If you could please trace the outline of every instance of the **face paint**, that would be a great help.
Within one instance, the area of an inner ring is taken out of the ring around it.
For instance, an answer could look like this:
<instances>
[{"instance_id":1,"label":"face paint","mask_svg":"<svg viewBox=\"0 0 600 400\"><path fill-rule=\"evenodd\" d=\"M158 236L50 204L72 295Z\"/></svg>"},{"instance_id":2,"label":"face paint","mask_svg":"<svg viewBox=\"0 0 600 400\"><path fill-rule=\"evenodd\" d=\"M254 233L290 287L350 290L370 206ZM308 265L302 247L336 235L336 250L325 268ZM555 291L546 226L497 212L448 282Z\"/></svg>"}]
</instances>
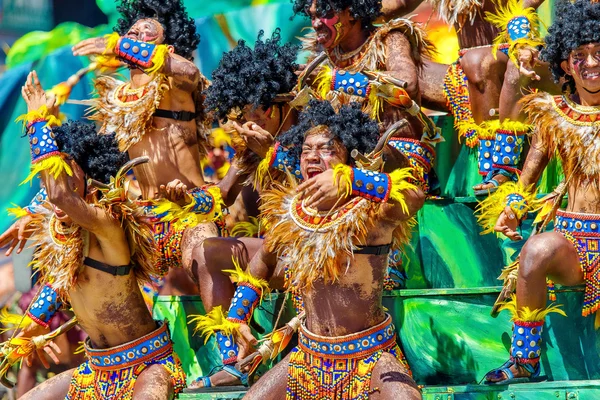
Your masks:
<instances>
[{"instance_id":1,"label":"face paint","mask_svg":"<svg viewBox=\"0 0 600 400\"><path fill-rule=\"evenodd\" d=\"M338 15L335 15L331 18L319 18L320 20L330 33L329 40L323 44L326 48L330 48L337 44L341 36L341 32L342 24Z\"/></svg>"}]
</instances>

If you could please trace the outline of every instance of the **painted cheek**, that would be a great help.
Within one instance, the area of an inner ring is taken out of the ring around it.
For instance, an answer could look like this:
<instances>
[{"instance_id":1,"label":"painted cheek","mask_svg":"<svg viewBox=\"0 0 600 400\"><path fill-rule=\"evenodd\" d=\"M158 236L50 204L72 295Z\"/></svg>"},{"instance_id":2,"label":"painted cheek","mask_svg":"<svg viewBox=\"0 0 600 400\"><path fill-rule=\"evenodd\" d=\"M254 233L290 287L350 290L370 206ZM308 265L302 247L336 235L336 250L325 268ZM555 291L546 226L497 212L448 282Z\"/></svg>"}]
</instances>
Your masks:
<instances>
[{"instance_id":1,"label":"painted cheek","mask_svg":"<svg viewBox=\"0 0 600 400\"><path fill-rule=\"evenodd\" d=\"M583 60L574 60L573 63L573 69L575 73L579 76L581 72L581 67L583 63Z\"/></svg>"}]
</instances>

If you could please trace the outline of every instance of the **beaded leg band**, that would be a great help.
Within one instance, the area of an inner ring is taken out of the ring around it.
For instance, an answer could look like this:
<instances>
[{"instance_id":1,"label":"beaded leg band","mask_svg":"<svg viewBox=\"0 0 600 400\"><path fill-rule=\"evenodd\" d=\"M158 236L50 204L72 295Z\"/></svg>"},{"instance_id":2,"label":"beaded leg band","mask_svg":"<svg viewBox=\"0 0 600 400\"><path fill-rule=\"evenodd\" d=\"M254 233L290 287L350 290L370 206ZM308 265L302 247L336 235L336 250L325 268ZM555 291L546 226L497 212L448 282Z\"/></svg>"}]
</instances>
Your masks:
<instances>
[{"instance_id":1,"label":"beaded leg band","mask_svg":"<svg viewBox=\"0 0 600 400\"><path fill-rule=\"evenodd\" d=\"M420 141L407 138L394 138L389 141L389 145L399 151L408 158L410 165L415 171L414 175L416 180L415 184L417 184L427 195L434 188L431 182L430 174L436 155L435 150L430 146Z\"/></svg>"}]
</instances>

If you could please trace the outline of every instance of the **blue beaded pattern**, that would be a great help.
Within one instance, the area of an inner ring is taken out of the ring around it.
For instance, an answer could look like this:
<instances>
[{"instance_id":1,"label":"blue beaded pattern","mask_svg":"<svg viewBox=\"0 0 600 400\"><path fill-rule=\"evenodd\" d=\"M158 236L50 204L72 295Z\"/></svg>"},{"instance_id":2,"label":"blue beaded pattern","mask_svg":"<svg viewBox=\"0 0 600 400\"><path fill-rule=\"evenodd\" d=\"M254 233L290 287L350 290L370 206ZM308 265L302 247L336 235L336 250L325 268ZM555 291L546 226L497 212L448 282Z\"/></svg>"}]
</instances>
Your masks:
<instances>
[{"instance_id":1,"label":"blue beaded pattern","mask_svg":"<svg viewBox=\"0 0 600 400\"><path fill-rule=\"evenodd\" d=\"M576 217L572 212L565 215L562 213L557 213L555 221L555 230L568 232L574 235L583 234L588 234L592 233L596 234L600 234L600 218L588 218L594 215L587 214L585 219Z\"/></svg>"},{"instance_id":2,"label":"blue beaded pattern","mask_svg":"<svg viewBox=\"0 0 600 400\"><path fill-rule=\"evenodd\" d=\"M540 358L542 340L541 336L543 328L543 321L537 322L524 323L520 321L515 321L513 329L513 333L510 352L512 358L522 362L526 360L535 361Z\"/></svg>"},{"instance_id":3,"label":"blue beaded pattern","mask_svg":"<svg viewBox=\"0 0 600 400\"><path fill-rule=\"evenodd\" d=\"M89 338L86 340L85 345L86 352L93 369L117 369L148 360L158 358L163 354L172 352L172 344L167 325L162 321L159 328L145 336L132 342L108 349L95 349L91 347Z\"/></svg>"},{"instance_id":4,"label":"blue beaded pattern","mask_svg":"<svg viewBox=\"0 0 600 400\"><path fill-rule=\"evenodd\" d=\"M335 70L334 74L333 87L334 90L343 92L348 94L362 97L366 97L369 93L369 86L370 82L368 77L362 73L359 72L353 73L342 70Z\"/></svg>"},{"instance_id":5,"label":"blue beaded pattern","mask_svg":"<svg viewBox=\"0 0 600 400\"><path fill-rule=\"evenodd\" d=\"M131 63L147 68L152 65L152 58L156 48L156 44L149 43L126 37L122 37L119 41L116 53L121 58Z\"/></svg>"},{"instance_id":6,"label":"blue beaded pattern","mask_svg":"<svg viewBox=\"0 0 600 400\"><path fill-rule=\"evenodd\" d=\"M390 317L388 315L385 321L378 326L374 327L362 332L346 336L327 338L320 336L313 335L302 325L299 331L299 345L300 349L306 352L325 357L340 358L346 358L359 357L361 353L377 351L380 348L384 348L396 339L395 334L395 328Z\"/></svg>"},{"instance_id":7,"label":"blue beaded pattern","mask_svg":"<svg viewBox=\"0 0 600 400\"><path fill-rule=\"evenodd\" d=\"M214 206L214 199L212 195L207 191L201 188L195 188L187 192L194 199L195 203L194 207L192 208L192 212L200 214L209 214L213 210Z\"/></svg>"},{"instance_id":8,"label":"blue beaded pattern","mask_svg":"<svg viewBox=\"0 0 600 400\"><path fill-rule=\"evenodd\" d=\"M501 166L515 168L517 167L523 147L524 139L523 135L515 135L514 133L507 131L499 130L496 132L494 152L492 159L494 166Z\"/></svg>"},{"instance_id":9,"label":"blue beaded pattern","mask_svg":"<svg viewBox=\"0 0 600 400\"><path fill-rule=\"evenodd\" d=\"M52 317L58 312L62 305L57 292L48 284L43 286L39 294L32 303L27 312L27 315L35 321L39 323L48 324Z\"/></svg>"},{"instance_id":10,"label":"blue beaded pattern","mask_svg":"<svg viewBox=\"0 0 600 400\"><path fill-rule=\"evenodd\" d=\"M47 192L45 188L42 188L34 197L31 201L29 205L23 208L27 211L27 212L31 214L35 214L36 213L36 209L41 206L47 201Z\"/></svg>"},{"instance_id":11,"label":"blue beaded pattern","mask_svg":"<svg viewBox=\"0 0 600 400\"><path fill-rule=\"evenodd\" d=\"M510 20L507 25L507 31L509 35L511 41L515 41L519 39L526 38L531 31L531 23L526 17L522 16L518 16Z\"/></svg>"},{"instance_id":12,"label":"blue beaded pattern","mask_svg":"<svg viewBox=\"0 0 600 400\"><path fill-rule=\"evenodd\" d=\"M490 139L480 139L480 143L478 151L478 159L479 171L480 175L486 175L493 170L493 163L492 159L494 147L494 140Z\"/></svg>"},{"instance_id":13,"label":"blue beaded pattern","mask_svg":"<svg viewBox=\"0 0 600 400\"><path fill-rule=\"evenodd\" d=\"M517 193L513 193L506 196L506 205L512 209L513 210L519 212L524 212L527 210L528 206L527 202L525 201L523 196Z\"/></svg>"},{"instance_id":14,"label":"blue beaded pattern","mask_svg":"<svg viewBox=\"0 0 600 400\"><path fill-rule=\"evenodd\" d=\"M216 339L220 354L225 365L230 364L236 364L239 351L238 346L234 339L233 335L224 334L224 333L220 331L216 331Z\"/></svg>"},{"instance_id":15,"label":"blue beaded pattern","mask_svg":"<svg viewBox=\"0 0 600 400\"><path fill-rule=\"evenodd\" d=\"M287 170L294 175L297 179L302 180L302 175L300 171L300 166L299 162L289 155L289 151L281 145L278 145L275 152L274 159L271 165L273 169L274 168L278 170L283 171Z\"/></svg>"},{"instance_id":16,"label":"blue beaded pattern","mask_svg":"<svg viewBox=\"0 0 600 400\"><path fill-rule=\"evenodd\" d=\"M369 171L358 168L353 168L352 191L353 194L377 202L385 202L388 200L391 184L389 177L387 174L374 171Z\"/></svg>"},{"instance_id":17,"label":"blue beaded pattern","mask_svg":"<svg viewBox=\"0 0 600 400\"><path fill-rule=\"evenodd\" d=\"M238 284L228 312L227 318L239 322L247 323L250 319L254 310L260 299L260 293L255 288L242 283Z\"/></svg>"},{"instance_id":18,"label":"blue beaded pattern","mask_svg":"<svg viewBox=\"0 0 600 400\"><path fill-rule=\"evenodd\" d=\"M60 153L58 146L56 142L54 133L48 125L46 120L39 121L35 121L29 125L29 138L32 163L35 163L48 157L61 154Z\"/></svg>"}]
</instances>

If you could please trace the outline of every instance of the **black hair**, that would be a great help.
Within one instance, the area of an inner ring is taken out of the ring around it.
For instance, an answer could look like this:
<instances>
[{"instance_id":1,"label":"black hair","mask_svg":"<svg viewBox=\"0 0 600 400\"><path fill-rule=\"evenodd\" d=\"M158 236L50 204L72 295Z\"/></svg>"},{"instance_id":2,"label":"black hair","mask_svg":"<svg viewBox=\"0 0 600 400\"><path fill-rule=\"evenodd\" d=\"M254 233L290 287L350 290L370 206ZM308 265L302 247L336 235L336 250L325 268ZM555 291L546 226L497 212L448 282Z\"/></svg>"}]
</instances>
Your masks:
<instances>
[{"instance_id":1,"label":"black hair","mask_svg":"<svg viewBox=\"0 0 600 400\"><path fill-rule=\"evenodd\" d=\"M348 8L353 17L361 21L362 26L366 28L370 27L374 21L382 14L382 0L316 0L316 9L317 15L323 17L333 10L335 12L339 12ZM308 16L308 11L312 5L313 0L292 0L294 14L302 14Z\"/></svg>"},{"instance_id":2,"label":"black hair","mask_svg":"<svg viewBox=\"0 0 600 400\"><path fill-rule=\"evenodd\" d=\"M182 0L122 0L117 8L121 15L114 30L121 35L125 35L134 23L141 19L155 19L162 25L165 30L165 44L174 46L175 53L189 60L193 60L192 53L197 47L200 41L200 37L196 31L195 21L189 17L186 11Z\"/></svg>"},{"instance_id":3,"label":"black hair","mask_svg":"<svg viewBox=\"0 0 600 400\"><path fill-rule=\"evenodd\" d=\"M545 47L542 49L540 57L550 64L550 69L554 78L557 82L563 77L566 81L566 85L573 93L575 89L573 78L566 74L561 67L562 61L568 60L570 53L577 48L588 43L600 43L600 3L589 1L591 0L576 0L572 2L569 0L562 0L556 5L555 20L548 30L548 34L545 39Z\"/></svg>"},{"instance_id":4,"label":"black hair","mask_svg":"<svg viewBox=\"0 0 600 400\"><path fill-rule=\"evenodd\" d=\"M94 124L75 121L70 121L61 126L53 128L53 130L59 150L64 153L78 164L87 176L106 184L110 183L110 178L115 176L120 168L128 161L128 157L126 153L120 152L114 134L108 135L99 135Z\"/></svg>"},{"instance_id":5,"label":"black hair","mask_svg":"<svg viewBox=\"0 0 600 400\"><path fill-rule=\"evenodd\" d=\"M248 105L252 105L256 108L260 107L267 108L273 104L276 95L290 93L297 83L297 77L295 73L298 68L296 60L300 46L289 44L281 44L280 28L274 31L271 37L263 42L264 30L259 32L257 40L253 49L247 46L244 40L240 40L234 49L224 54L217 69L212 72L212 84L205 92L206 96L205 105L208 110L214 111L219 119L223 119L236 107L243 108Z\"/></svg>"},{"instance_id":6,"label":"black hair","mask_svg":"<svg viewBox=\"0 0 600 400\"><path fill-rule=\"evenodd\" d=\"M328 101L311 100L306 108L299 114L298 123L280 136L279 140L281 144L289 150L289 155L299 162L305 135L312 129L318 126L326 126L333 136L340 140L349 153L355 149L366 155L375 149L379 136L379 128L377 122L361 111L361 105L355 102L342 106L337 113ZM349 160L349 164L355 164Z\"/></svg>"}]
</instances>

